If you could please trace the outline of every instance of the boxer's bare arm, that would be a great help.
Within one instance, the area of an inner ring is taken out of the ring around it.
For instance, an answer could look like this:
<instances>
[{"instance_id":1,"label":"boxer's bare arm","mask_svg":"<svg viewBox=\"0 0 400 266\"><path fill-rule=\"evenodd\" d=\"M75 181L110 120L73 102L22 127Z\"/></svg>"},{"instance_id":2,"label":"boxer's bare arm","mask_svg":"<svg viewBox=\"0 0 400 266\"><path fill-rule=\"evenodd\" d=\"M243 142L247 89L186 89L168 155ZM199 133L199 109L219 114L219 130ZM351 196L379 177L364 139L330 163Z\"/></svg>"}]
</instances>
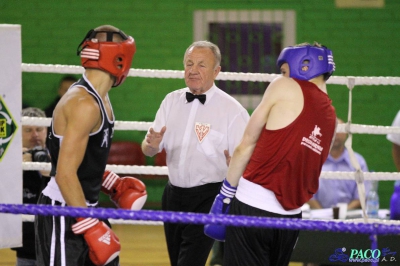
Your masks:
<instances>
[{"instance_id":1,"label":"boxer's bare arm","mask_svg":"<svg viewBox=\"0 0 400 266\"><path fill-rule=\"evenodd\" d=\"M66 97L60 106L56 108L54 115L54 126L56 133L63 137L59 152L58 164L57 165L56 181L68 206L73 206L86 207L86 203L83 191L77 175L78 169L83 160L89 138L89 134L99 127L101 119L101 115L99 107L97 103L92 96L85 92L77 91L75 95L71 95L71 97Z\"/></svg>"},{"instance_id":2,"label":"boxer's bare arm","mask_svg":"<svg viewBox=\"0 0 400 266\"><path fill-rule=\"evenodd\" d=\"M251 116L240 144L236 148L232 156L228 170L227 181L233 186L237 186L239 179L243 173L248 162L253 152L261 132L265 128L272 130L282 128L293 122L301 112L303 105L303 98L300 86L292 79L283 76L273 80L265 92L262 100Z\"/></svg>"}]
</instances>

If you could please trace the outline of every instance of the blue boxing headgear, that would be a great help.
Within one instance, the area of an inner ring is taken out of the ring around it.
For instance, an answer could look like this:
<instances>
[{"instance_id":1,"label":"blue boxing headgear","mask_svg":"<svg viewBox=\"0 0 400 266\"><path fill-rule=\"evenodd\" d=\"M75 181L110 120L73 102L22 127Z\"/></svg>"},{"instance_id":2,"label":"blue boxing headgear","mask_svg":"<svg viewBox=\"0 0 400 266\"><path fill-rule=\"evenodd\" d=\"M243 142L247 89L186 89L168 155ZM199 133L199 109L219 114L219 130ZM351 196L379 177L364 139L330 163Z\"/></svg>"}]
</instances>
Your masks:
<instances>
[{"instance_id":1,"label":"blue boxing headgear","mask_svg":"<svg viewBox=\"0 0 400 266\"><path fill-rule=\"evenodd\" d=\"M288 63L290 71L290 77L295 78L302 80L309 80L323 74L326 81L332 74L335 69L335 64L333 60L333 55L331 50L325 47L320 47L309 45L304 46L290 46L283 49L280 54L277 61L277 66L280 67L284 63Z\"/></svg>"}]
</instances>

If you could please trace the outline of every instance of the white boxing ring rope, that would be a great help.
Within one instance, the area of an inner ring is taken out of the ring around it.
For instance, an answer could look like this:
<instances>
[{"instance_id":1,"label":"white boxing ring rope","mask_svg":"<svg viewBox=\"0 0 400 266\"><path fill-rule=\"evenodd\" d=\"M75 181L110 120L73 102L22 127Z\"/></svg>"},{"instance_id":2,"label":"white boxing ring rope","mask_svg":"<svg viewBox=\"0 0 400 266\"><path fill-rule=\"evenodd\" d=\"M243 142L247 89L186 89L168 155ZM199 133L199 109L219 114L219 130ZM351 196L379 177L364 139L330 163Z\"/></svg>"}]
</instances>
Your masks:
<instances>
[{"instance_id":1,"label":"white boxing ring rope","mask_svg":"<svg viewBox=\"0 0 400 266\"><path fill-rule=\"evenodd\" d=\"M347 85L351 84L356 85L400 85L400 77L364 77L342 76L333 76L328 80L327 84ZM82 74L84 70L82 66L73 66L53 64L32 64L22 63L22 72L48 73L69 74ZM278 74L249 73L220 72L216 80L250 81L263 82L270 82L278 76ZM131 68L129 72L128 76L133 77L160 78L184 78L184 71L164 70L138 69Z\"/></svg>"},{"instance_id":2,"label":"white boxing ring rope","mask_svg":"<svg viewBox=\"0 0 400 266\"><path fill-rule=\"evenodd\" d=\"M113 171L120 174L143 174L164 175L168 175L168 168L165 166L146 166L124 165L107 165L106 169ZM359 125L351 124L351 133L362 133L366 132L370 134L377 134L400 133L400 127L378 126L373 126ZM115 126L115 130L136 130L147 131L152 123L150 122L134 122L116 121ZM378 172L368 172L364 174L365 180L383 180L387 181L392 180L400 180L400 173ZM50 126L51 118L22 117L22 125L39 126ZM355 179L355 172L322 172L320 178L335 179ZM23 162L23 170L50 170L51 166L50 163L28 162ZM339 124L336 132L345 132L349 133L346 129L346 124Z\"/></svg>"},{"instance_id":3,"label":"white boxing ring rope","mask_svg":"<svg viewBox=\"0 0 400 266\"><path fill-rule=\"evenodd\" d=\"M391 133L396 133L400 134L400 127L381 126L352 124L351 121L352 91L355 85L400 85L400 77L364 77L342 76L333 76L326 82L329 84L344 85L348 87L349 91L349 102L348 123L338 125L337 132L348 133L349 136L345 146L349 149L350 156L354 156L351 146L352 134L378 134L385 135ZM320 178L335 179L347 179L356 180L359 189L360 199L365 216L365 193L363 184L364 180L400 180L400 173L380 172L362 172L356 159L353 165L359 171L353 172L322 172ZM85 70L80 66L55 65L35 64L28 64L22 63L22 72L56 73L61 74L82 74ZM106 169L113 171L120 174L141 174L168 175L168 167L150 166L120 165L107 165ZM245 73L220 72L216 79L221 80L248 81L259 82L270 82L278 76L280 76L276 74ZM133 77L158 78L175 78L182 79L185 71L141 69L130 69L128 76ZM148 122L122 121L116 121L115 126L115 130L130 130L147 131L152 123ZM22 117L22 125L43 126L49 126L51 118L42 118ZM50 170L50 163L23 162L23 170ZM114 220L113 223L143 223L143 221L130 221ZM26 220L30 220L29 215L24 215ZM364 221L367 222L369 218L365 217ZM155 222L152 224L160 224L160 222Z\"/></svg>"}]
</instances>

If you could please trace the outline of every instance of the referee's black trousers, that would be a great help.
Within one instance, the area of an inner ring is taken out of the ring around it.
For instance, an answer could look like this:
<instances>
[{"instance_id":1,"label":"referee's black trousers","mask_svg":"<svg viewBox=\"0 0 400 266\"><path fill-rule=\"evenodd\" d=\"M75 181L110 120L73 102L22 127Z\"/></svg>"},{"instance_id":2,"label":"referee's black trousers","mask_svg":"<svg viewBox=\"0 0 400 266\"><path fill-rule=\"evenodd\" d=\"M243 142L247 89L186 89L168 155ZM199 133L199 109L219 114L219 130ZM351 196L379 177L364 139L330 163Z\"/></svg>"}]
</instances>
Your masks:
<instances>
[{"instance_id":1,"label":"referee's black trousers","mask_svg":"<svg viewBox=\"0 0 400 266\"><path fill-rule=\"evenodd\" d=\"M204 225L187 224L177 223L164 223L164 229L171 266L204 266L211 250L214 240L204 234ZM209 213L214 200L220 189L222 183L212 183L200 186L189 188L184 188L173 186L168 182L164 190L162 201L162 210L169 211L203 213Z\"/></svg>"}]
</instances>

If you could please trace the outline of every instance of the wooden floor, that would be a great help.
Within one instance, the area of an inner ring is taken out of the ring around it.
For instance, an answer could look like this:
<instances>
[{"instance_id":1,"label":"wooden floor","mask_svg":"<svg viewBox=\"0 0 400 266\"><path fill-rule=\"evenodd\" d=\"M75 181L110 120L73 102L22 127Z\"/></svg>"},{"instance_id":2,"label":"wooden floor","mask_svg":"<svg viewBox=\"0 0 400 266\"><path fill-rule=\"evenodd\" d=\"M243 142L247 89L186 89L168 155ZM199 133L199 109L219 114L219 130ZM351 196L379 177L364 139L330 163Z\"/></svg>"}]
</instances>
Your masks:
<instances>
[{"instance_id":1,"label":"wooden floor","mask_svg":"<svg viewBox=\"0 0 400 266\"><path fill-rule=\"evenodd\" d=\"M120 262L121 266L170 266L166 248L165 239L162 226L158 225L132 225L114 224L113 229L119 238L121 243ZM15 252L9 249L0 249L0 266L15 266ZM303 265L298 263L290 263L290 266L298 266ZM209 265L208 261L206 265Z\"/></svg>"},{"instance_id":2,"label":"wooden floor","mask_svg":"<svg viewBox=\"0 0 400 266\"><path fill-rule=\"evenodd\" d=\"M168 266L169 262L163 229L163 227L159 225L133 225L113 224L113 230L120 239L121 245L120 262L121 266ZM15 252L9 249L0 249L0 266L15 266Z\"/></svg>"}]
</instances>

